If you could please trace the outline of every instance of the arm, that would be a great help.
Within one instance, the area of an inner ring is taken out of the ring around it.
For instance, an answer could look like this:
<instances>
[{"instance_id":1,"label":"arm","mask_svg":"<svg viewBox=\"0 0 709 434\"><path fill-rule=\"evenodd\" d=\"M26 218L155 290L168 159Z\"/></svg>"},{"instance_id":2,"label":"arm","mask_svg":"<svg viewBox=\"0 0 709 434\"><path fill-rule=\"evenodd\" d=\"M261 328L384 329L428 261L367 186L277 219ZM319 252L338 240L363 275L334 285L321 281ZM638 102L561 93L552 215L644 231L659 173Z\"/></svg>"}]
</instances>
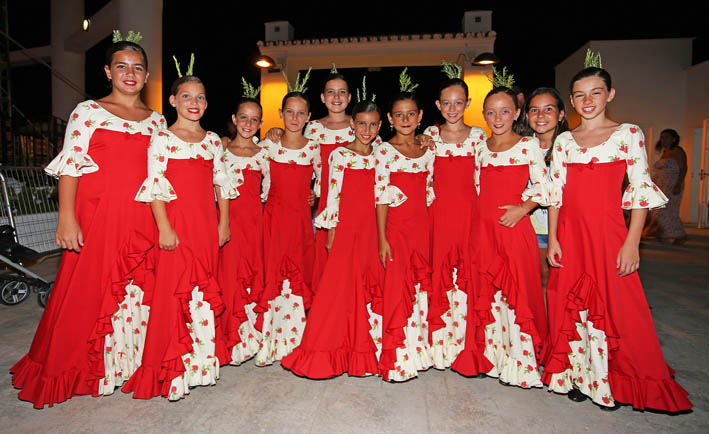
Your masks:
<instances>
[{"instance_id":1,"label":"arm","mask_svg":"<svg viewBox=\"0 0 709 434\"><path fill-rule=\"evenodd\" d=\"M618 275L622 276L626 276L636 271L639 267L640 260L639 255L639 244L643 227L648 210L646 208L640 209L635 208L631 212L631 221L626 238L617 255L616 266L618 269Z\"/></svg>"},{"instance_id":2,"label":"arm","mask_svg":"<svg viewBox=\"0 0 709 434\"><path fill-rule=\"evenodd\" d=\"M269 140L274 143L279 143L283 134L284 134L284 130L280 128L272 128L267 132L265 137Z\"/></svg>"},{"instance_id":3,"label":"arm","mask_svg":"<svg viewBox=\"0 0 709 434\"><path fill-rule=\"evenodd\" d=\"M537 139L533 139L523 143L522 153L522 158L526 157L529 170L530 182L531 186L524 191L522 195L523 202L521 204L500 206L499 209L506 209L505 214L499 219L499 223L506 227L513 227L525 216L538 205L548 205L549 183L546 167Z\"/></svg>"},{"instance_id":4,"label":"arm","mask_svg":"<svg viewBox=\"0 0 709 434\"><path fill-rule=\"evenodd\" d=\"M164 250L171 251L175 250L179 244L178 236L171 226L167 216L165 204L162 200L154 199L151 203L151 209L159 231L159 247Z\"/></svg>"},{"instance_id":5,"label":"arm","mask_svg":"<svg viewBox=\"0 0 709 434\"><path fill-rule=\"evenodd\" d=\"M687 171L687 159L686 154L682 148L678 147L677 149L676 158L678 162L680 171L677 181L672 191L673 195L680 195L684 181Z\"/></svg>"},{"instance_id":6,"label":"arm","mask_svg":"<svg viewBox=\"0 0 709 434\"><path fill-rule=\"evenodd\" d=\"M58 183L59 209L58 215L59 219L55 239L57 245L64 249L73 250L79 253L84 244L83 234L75 215L76 203L76 195L79 178L70 176L61 176Z\"/></svg>"},{"instance_id":7,"label":"arm","mask_svg":"<svg viewBox=\"0 0 709 434\"><path fill-rule=\"evenodd\" d=\"M548 222L549 226L548 231L548 242L547 259L550 265L554 267L562 267L561 263L562 259L562 250L557 238L557 233L559 209L553 206L549 208Z\"/></svg>"},{"instance_id":8,"label":"arm","mask_svg":"<svg viewBox=\"0 0 709 434\"><path fill-rule=\"evenodd\" d=\"M220 190L220 188L215 188L219 211L219 220L218 227L219 245L220 247L227 243L230 239L230 231L229 210L230 204L229 199L222 197Z\"/></svg>"},{"instance_id":9,"label":"arm","mask_svg":"<svg viewBox=\"0 0 709 434\"><path fill-rule=\"evenodd\" d=\"M387 257L389 261L393 261L393 259L390 246L386 238L386 225L388 210L388 205L382 204L376 204L376 215L379 250L379 257L382 264L386 269L386 265Z\"/></svg>"}]
</instances>

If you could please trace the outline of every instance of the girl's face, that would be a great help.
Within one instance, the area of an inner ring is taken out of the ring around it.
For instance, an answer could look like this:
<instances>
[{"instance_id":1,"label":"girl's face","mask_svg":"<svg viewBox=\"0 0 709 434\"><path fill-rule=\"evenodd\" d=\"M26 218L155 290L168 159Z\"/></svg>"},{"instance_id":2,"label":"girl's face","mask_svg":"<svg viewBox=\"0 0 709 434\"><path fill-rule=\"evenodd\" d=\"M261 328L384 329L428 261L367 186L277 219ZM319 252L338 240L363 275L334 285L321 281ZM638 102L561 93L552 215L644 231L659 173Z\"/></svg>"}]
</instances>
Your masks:
<instances>
[{"instance_id":1,"label":"girl's face","mask_svg":"<svg viewBox=\"0 0 709 434\"><path fill-rule=\"evenodd\" d=\"M606 105L614 99L615 93L614 89L608 90L602 79L598 77L592 76L577 80L573 85L571 99L571 103L574 108L583 119L589 120L605 114Z\"/></svg>"},{"instance_id":2,"label":"girl's face","mask_svg":"<svg viewBox=\"0 0 709 434\"><path fill-rule=\"evenodd\" d=\"M564 111L559 111L554 97L551 94L545 93L535 96L530 100L527 115L529 124L531 128L536 134L541 135L554 130L564 117Z\"/></svg>"},{"instance_id":3,"label":"girl's face","mask_svg":"<svg viewBox=\"0 0 709 434\"><path fill-rule=\"evenodd\" d=\"M493 135L500 135L511 131L514 122L520 114L520 110L515 107L515 103L510 96L504 93L498 93L489 97L485 103L483 114L485 120Z\"/></svg>"},{"instance_id":4,"label":"girl's face","mask_svg":"<svg viewBox=\"0 0 709 434\"><path fill-rule=\"evenodd\" d=\"M377 137L382 122L379 114L375 111L363 112L357 114L355 118L350 119L351 128L353 128L356 139L363 144L368 145Z\"/></svg>"},{"instance_id":5,"label":"girl's face","mask_svg":"<svg viewBox=\"0 0 709 434\"><path fill-rule=\"evenodd\" d=\"M121 93L128 95L135 95L140 93L144 86L149 75L145 66L145 62L140 53L132 50L123 50L114 52L110 67L104 65L104 70L108 79L112 81L113 89Z\"/></svg>"},{"instance_id":6,"label":"girl's face","mask_svg":"<svg viewBox=\"0 0 709 434\"><path fill-rule=\"evenodd\" d=\"M324 90L321 94L321 100L325 105L329 112L338 113L344 112L351 99L351 95L346 82L340 79L334 79L327 82Z\"/></svg>"},{"instance_id":7,"label":"girl's face","mask_svg":"<svg viewBox=\"0 0 709 434\"><path fill-rule=\"evenodd\" d=\"M308 110L306 102L301 97L292 97L287 99L283 108L279 110L279 114L284 123L285 129L291 132L301 132L305 124L310 118L310 113Z\"/></svg>"},{"instance_id":8,"label":"girl's face","mask_svg":"<svg viewBox=\"0 0 709 434\"><path fill-rule=\"evenodd\" d=\"M419 109L413 100L408 99L397 101L393 106L391 112L387 114L389 122L400 135L409 135L413 134L422 118L422 110Z\"/></svg>"},{"instance_id":9,"label":"girl's face","mask_svg":"<svg viewBox=\"0 0 709 434\"><path fill-rule=\"evenodd\" d=\"M171 95L169 99L170 104L175 107L179 118L195 121L199 120L203 116L207 106L206 93L203 84L192 81L188 81L179 86L176 95Z\"/></svg>"},{"instance_id":10,"label":"girl's face","mask_svg":"<svg viewBox=\"0 0 709 434\"><path fill-rule=\"evenodd\" d=\"M440 99L436 101L436 105L447 122L453 124L463 120L465 110L467 109L471 102L470 98L466 98L464 90L460 85L453 85L441 91Z\"/></svg>"},{"instance_id":11,"label":"girl's face","mask_svg":"<svg viewBox=\"0 0 709 434\"><path fill-rule=\"evenodd\" d=\"M236 128L237 134L243 138L248 139L254 136L262 124L262 115L260 107L256 104L252 102L248 102L241 104L237 111L237 113L232 115L232 122Z\"/></svg>"}]
</instances>

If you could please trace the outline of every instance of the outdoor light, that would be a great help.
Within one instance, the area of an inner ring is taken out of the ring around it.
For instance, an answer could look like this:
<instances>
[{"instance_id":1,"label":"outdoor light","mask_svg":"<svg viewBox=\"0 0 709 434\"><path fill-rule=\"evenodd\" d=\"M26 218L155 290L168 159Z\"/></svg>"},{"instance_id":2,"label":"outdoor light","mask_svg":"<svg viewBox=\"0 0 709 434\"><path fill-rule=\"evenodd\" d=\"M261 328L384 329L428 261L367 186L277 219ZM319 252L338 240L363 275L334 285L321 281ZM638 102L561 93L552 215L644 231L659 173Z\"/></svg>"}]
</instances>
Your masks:
<instances>
[{"instance_id":1,"label":"outdoor light","mask_svg":"<svg viewBox=\"0 0 709 434\"><path fill-rule=\"evenodd\" d=\"M491 65L496 64L500 62L499 58L493 54L488 52L489 53L482 53L475 57L473 61L473 65L480 65L478 66Z\"/></svg>"},{"instance_id":2,"label":"outdoor light","mask_svg":"<svg viewBox=\"0 0 709 434\"><path fill-rule=\"evenodd\" d=\"M255 65L262 69L269 69L274 68L276 64L274 60L268 56L263 55L256 59Z\"/></svg>"},{"instance_id":3,"label":"outdoor light","mask_svg":"<svg viewBox=\"0 0 709 434\"><path fill-rule=\"evenodd\" d=\"M84 19L82 25L83 31L88 32L90 25L90 19L86 18L88 19Z\"/></svg>"}]
</instances>

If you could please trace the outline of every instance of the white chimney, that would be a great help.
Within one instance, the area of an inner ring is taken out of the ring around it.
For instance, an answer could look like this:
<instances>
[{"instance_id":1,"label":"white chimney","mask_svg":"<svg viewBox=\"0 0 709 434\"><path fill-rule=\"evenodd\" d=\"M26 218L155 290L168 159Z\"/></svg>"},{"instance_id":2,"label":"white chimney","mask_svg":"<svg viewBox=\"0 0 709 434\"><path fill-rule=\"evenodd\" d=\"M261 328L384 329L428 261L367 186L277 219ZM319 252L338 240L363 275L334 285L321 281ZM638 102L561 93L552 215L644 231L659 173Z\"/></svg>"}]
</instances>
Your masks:
<instances>
[{"instance_id":1,"label":"white chimney","mask_svg":"<svg viewBox=\"0 0 709 434\"><path fill-rule=\"evenodd\" d=\"M270 22L265 22L265 42L293 40L294 36L294 29L292 25L287 21L274 21Z\"/></svg>"},{"instance_id":2,"label":"white chimney","mask_svg":"<svg viewBox=\"0 0 709 434\"><path fill-rule=\"evenodd\" d=\"M492 11L486 11L480 10L478 11L465 11L463 19L463 32L466 33L488 32L492 30Z\"/></svg>"}]
</instances>

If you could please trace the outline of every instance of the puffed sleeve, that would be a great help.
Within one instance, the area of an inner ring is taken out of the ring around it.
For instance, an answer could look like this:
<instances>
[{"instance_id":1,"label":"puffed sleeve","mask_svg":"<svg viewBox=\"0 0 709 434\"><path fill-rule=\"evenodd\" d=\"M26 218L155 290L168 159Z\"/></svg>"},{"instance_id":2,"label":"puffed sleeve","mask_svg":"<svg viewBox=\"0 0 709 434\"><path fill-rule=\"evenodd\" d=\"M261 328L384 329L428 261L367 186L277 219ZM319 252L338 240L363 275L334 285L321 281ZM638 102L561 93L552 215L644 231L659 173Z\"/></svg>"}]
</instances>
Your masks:
<instances>
[{"instance_id":1,"label":"puffed sleeve","mask_svg":"<svg viewBox=\"0 0 709 434\"><path fill-rule=\"evenodd\" d=\"M549 206L550 195L552 186L548 174L548 169L544 160L544 153L540 147L538 139L524 137L530 140L525 141L523 151L526 151L528 162L530 181L528 188L523 192L522 197L523 202L530 199L543 206Z\"/></svg>"},{"instance_id":2,"label":"puffed sleeve","mask_svg":"<svg viewBox=\"0 0 709 434\"><path fill-rule=\"evenodd\" d=\"M566 136L571 134L567 132L558 136L553 146L549 172L552 185L550 192L550 205L556 208L561 208L563 201L563 191L566 179L566 156L564 150L565 145L568 140Z\"/></svg>"},{"instance_id":3,"label":"puffed sleeve","mask_svg":"<svg viewBox=\"0 0 709 434\"><path fill-rule=\"evenodd\" d=\"M622 197L622 208L626 209L647 208L651 209L664 207L668 200L661 190L653 183L648 171L648 164L643 133L640 128L634 125L629 125L626 133L620 143L620 152L626 154L627 172L629 183Z\"/></svg>"},{"instance_id":4,"label":"puffed sleeve","mask_svg":"<svg viewBox=\"0 0 709 434\"><path fill-rule=\"evenodd\" d=\"M390 184L390 168L389 164L391 149L389 145L383 144L375 149L375 204L388 205L392 207L399 206L408 199L405 195L398 187Z\"/></svg>"},{"instance_id":5,"label":"puffed sleeve","mask_svg":"<svg viewBox=\"0 0 709 434\"><path fill-rule=\"evenodd\" d=\"M313 157L313 176L315 180L314 185L314 191L316 196L320 197L321 188L322 170L321 158L320 147L318 143L314 143L314 151L315 153Z\"/></svg>"},{"instance_id":6,"label":"puffed sleeve","mask_svg":"<svg viewBox=\"0 0 709 434\"><path fill-rule=\"evenodd\" d=\"M329 182L327 202L326 207L321 213L317 215L314 221L315 226L321 228L328 229L336 227L339 220L339 205L342 186L347 159L343 151L338 149L331 153L329 160Z\"/></svg>"},{"instance_id":7,"label":"puffed sleeve","mask_svg":"<svg viewBox=\"0 0 709 434\"><path fill-rule=\"evenodd\" d=\"M427 158L425 163L427 172L426 187L426 192L427 206L431 206L431 205L435 199L435 195L433 185L433 178L434 174L433 172L434 168L435 156L433 152L430 149L426 151Z\"/></svg>"},{"instance_id":8,"label":"puffed sleeve","mask_svg":"<svg viewBox=\"0 0 709 434\"><path fill-rule=\"evenodd\" d=\"M224 199L233 199L239 197L238 187L243 181L243 173L241 176L241 183L237 177L227 175L225 150L221 144L221 140L215 133L209 133L210 137L208 139L213 157L213 184L219 187L220 196Z\"/></svg>"},{"instance_id":9,"label":"puffed sleeve","mask_svg":"<svg viewBox=\"0 0 709 434\"><path fill-rule=\"evenodd\" d=\"M263 150L256 155L257 161L261 169L262 177L262 189L261 198L262 202L266 202L269 193L270 187L270 167L268 155L268 150Z\"/></svg>"},{"instance_id":10,"label":"puffed sleeve","mask_svg":"<svg viewBox=\"0 0 709 434\"><path fill-rule=\"evenodd\" d=\"M99 170L98 166L87 153L89 146L90 138L95 128L95 121L91 119L91 115L98 106L95 108L88 102L83 102L76 107L70 116L67 126L62 150L49 164L45 169L46 173L55 177L64 176L80 177L84 174L95 172Z\"/></svg>"},{"instance_id":11,"label":"puffed sleeve","mask_svg":"<svg viewBox=\"0 0 709 434\"><path fill-rule=\"evenodd\" d=\"M474 145L474 157L475 155L474 164L474 183L476 191L479 196L480 193L480 174L482 166L481 160L482 150L482 146L486 141L482 140Z\"/></svg>"},{"instance_id":12,"label":"puffed sleeve","mask_svg":"<svg viewBox=\"0 0 709 434\"><path fill-rule=\"evenodd\" d=\"M141 186L135 198L136 201L143 202L151 202L155 199L168 202L178 198L170 183L164 175L169 160L166 152L169 147L169 133L162 130L156 130L151 137L150 144L148 151L148 176Z\"/></svg>"}]
</instances>

